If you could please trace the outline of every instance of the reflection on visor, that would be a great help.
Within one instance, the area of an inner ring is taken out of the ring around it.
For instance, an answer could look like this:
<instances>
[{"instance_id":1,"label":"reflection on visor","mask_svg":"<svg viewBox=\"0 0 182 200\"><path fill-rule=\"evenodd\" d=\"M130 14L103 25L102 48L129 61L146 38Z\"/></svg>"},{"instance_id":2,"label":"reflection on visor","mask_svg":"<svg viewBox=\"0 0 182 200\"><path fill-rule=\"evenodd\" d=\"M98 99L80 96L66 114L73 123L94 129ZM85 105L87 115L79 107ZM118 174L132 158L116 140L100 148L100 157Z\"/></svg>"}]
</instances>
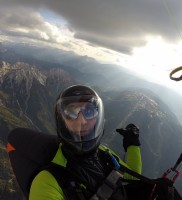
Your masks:
<instances>
[{"instance_id":1,"label":"reflection on visor","mask_svg":"<svg viewBox=\"0 0 182 200\"><path fill-rule=\"evenodd\" d=\"M86 103L83 108L83 105L82 107L69 104L63 108L63 112L65 117L68 119L77 119L80 112L82 112L82 113L86 120L87 119L91 119L95 118L98 114L98 110L97 107L90 103Z\"/></svg>"}]
</instances>

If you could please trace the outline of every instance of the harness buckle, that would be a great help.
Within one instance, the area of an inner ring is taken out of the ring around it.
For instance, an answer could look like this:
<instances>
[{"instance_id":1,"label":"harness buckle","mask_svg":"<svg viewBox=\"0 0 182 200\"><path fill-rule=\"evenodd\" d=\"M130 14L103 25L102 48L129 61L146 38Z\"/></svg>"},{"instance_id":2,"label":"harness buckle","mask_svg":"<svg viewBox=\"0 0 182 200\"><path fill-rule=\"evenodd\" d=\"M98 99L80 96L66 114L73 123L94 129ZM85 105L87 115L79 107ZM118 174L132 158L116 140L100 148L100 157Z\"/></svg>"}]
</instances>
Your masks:
<instances>
[{"instance_id":1,"label":"harness buckle","mask_svg":"<svg viewBox=\"0 0 182 200\"><path fill-rule=\"evenodd\" d=\"M163 178L168 179L172 181L174 183L179 175L179 171L173 168L169 168L163 175ZM172 174L170 173L174 173L172 178L170 179L168 178L169 174Z\"/></svg>"},{"instance_id":2,"label":"harness buckle","mask_svg":"<svg viewBox=\"0 0 182 200\"><path fill-rule=\"evenodd\" d=\"M89 199L92 200L100 200L100 199L104 200L108 200L111 196L115 190L118 186L117 183L120 178L123 178L123 175L117 171L116 170L112 170L110 174L107 177L102 184L98 189L96 193L97 194L95 194Z\"/></svg>"}]
</instances>

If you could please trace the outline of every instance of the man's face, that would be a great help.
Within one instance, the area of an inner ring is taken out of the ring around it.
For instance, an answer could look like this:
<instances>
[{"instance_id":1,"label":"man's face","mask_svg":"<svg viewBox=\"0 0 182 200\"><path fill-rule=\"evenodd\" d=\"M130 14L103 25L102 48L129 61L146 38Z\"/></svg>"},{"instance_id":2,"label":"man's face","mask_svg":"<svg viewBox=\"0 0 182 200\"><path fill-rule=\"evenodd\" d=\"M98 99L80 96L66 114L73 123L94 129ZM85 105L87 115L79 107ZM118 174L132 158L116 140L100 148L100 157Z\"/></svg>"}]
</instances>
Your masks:
<instances>
[{"instance_id":1,"label":"man's face","mask_svg":"<svg viewBox=\"0 0 182 200\"><path fill-rule=\"evenodd\" d=\"M65 110L67 110L67 113L71 115L73 113L77 113L73 116L77 116L74 118L68 117L64 117L65 123L70 132L77 134L75 135L83 136L87 135L94 127L96 122L96 117L98 113L96 113L96 112L91 104L86 102L74 102L76 103L71 103L66 106ZM87 117L90 116L92 117Z\"/></svg>"}]
</instances>

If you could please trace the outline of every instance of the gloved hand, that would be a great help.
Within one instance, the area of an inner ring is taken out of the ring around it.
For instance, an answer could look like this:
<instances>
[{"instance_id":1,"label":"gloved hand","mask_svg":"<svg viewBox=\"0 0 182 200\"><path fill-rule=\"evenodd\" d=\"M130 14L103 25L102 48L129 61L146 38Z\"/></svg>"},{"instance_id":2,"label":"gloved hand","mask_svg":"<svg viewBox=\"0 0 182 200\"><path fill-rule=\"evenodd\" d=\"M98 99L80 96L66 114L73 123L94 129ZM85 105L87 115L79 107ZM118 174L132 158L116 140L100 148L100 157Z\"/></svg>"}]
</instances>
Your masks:
<instances>
[{"instance_id":1,"label":"gloved hand","mask_svg":"<svg viewBox=\"0 0 182 200\"><path fill-rule=\"evenodd\" d=\"M131 145L140 146L139 135L139 128L133 124L128 124L130 125L127 125L125 129L119 128L121 129L116 129L116 130L119 134L123 136L123 146L125 150L125 152L127 152L127 148Z\"/></svg>"}]
</instances>

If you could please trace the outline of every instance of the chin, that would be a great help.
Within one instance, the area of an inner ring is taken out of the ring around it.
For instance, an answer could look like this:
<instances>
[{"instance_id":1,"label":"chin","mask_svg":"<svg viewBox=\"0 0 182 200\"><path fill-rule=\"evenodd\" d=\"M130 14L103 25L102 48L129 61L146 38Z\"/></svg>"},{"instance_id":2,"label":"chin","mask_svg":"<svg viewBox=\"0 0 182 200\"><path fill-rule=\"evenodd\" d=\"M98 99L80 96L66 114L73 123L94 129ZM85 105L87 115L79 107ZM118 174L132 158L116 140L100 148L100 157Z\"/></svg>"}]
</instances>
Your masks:
<instances>
[{"instance_id":1,"label":"chin","mask_svg":"<svg viewBox=\"0 0 182 200\"><path fill-rule=\"evenodd\" d=\"M88 131L80 131L80 136L84 136L88 134L90 132Z\"/></svg>"}]
</instances>

